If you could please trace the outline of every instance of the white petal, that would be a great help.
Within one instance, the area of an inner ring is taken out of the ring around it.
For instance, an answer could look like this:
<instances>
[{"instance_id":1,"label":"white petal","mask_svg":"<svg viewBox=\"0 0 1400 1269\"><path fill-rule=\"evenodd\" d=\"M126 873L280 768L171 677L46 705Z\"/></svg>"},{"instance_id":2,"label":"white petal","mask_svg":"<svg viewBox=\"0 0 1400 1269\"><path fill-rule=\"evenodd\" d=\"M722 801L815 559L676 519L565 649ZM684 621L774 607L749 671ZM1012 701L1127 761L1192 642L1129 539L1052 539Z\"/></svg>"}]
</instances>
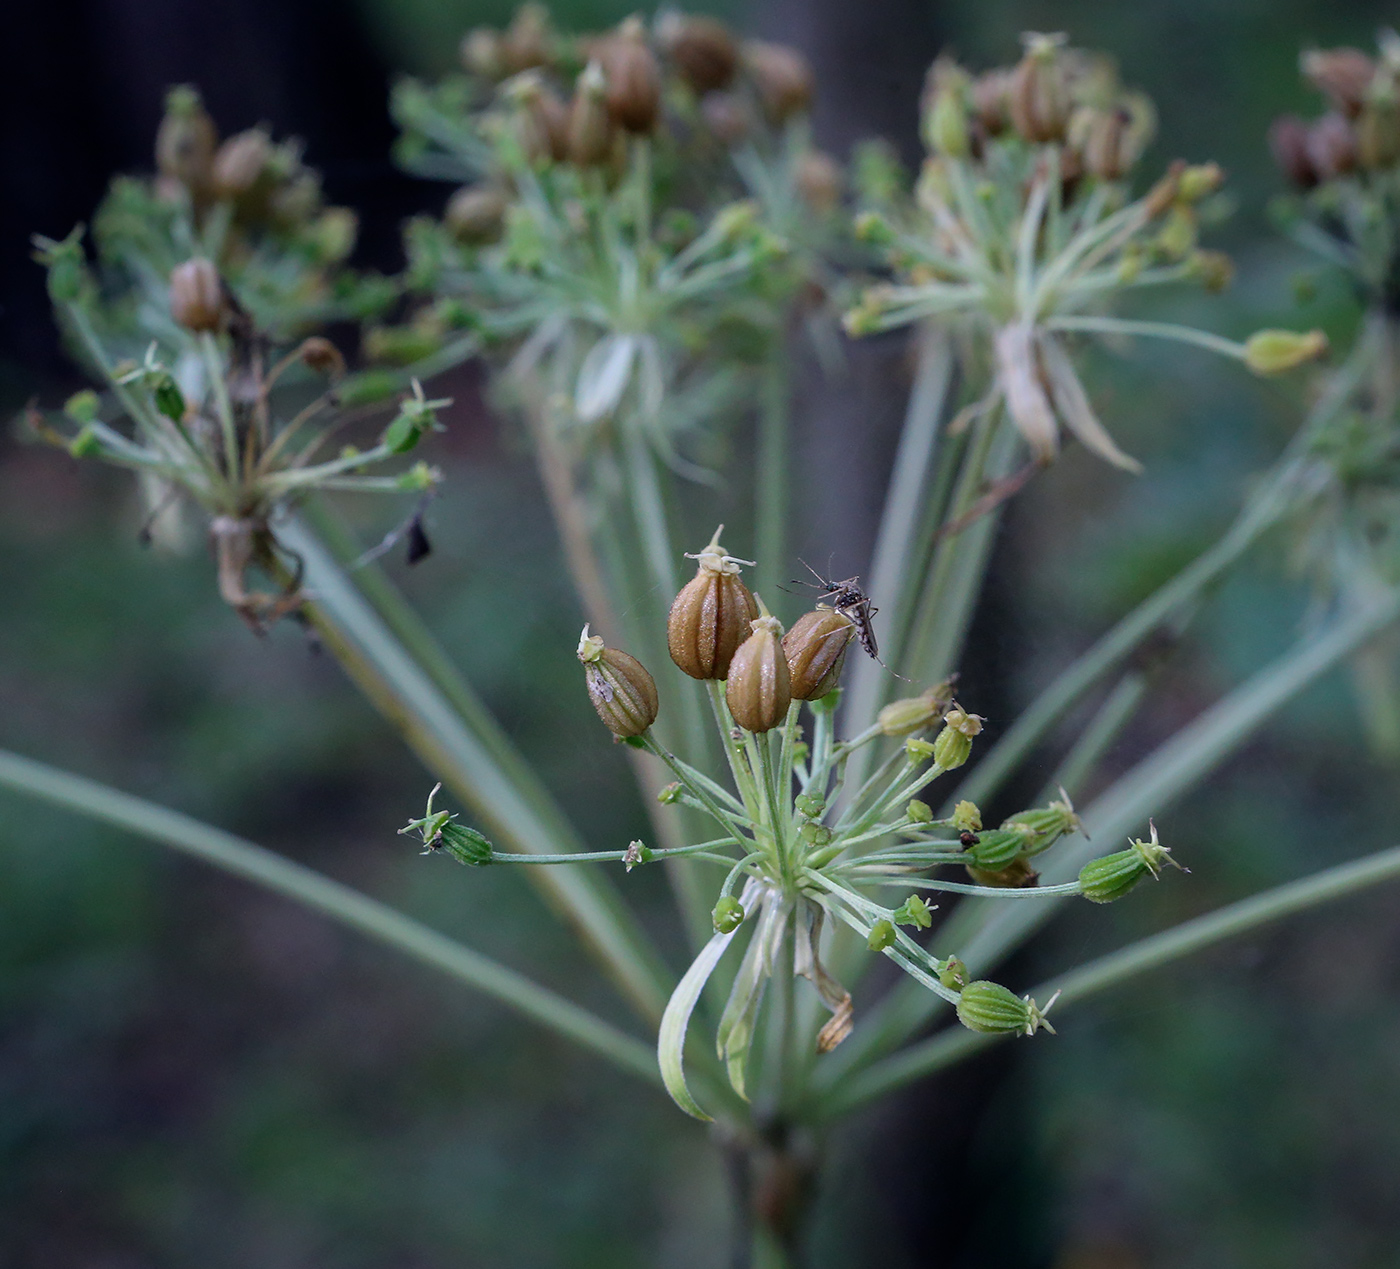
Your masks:
<instances>
[{"instance_id":1,"label":"white petal","mask_svg":"<svg viewBox=\"0 0 1400 1269\"><path fill-rule=\"evenodd\" d=\"M1135 474L1143 471L1140 463L1120 450L1096 416L1070 359L1058 341L1043 333L1040 339L1042 363L1048 376L1056 407L1069 430L1089 449L1116 466Z\"/></svg>"},{"instance_id":2,"label":"white petal","mask_svg":"<svg viewBox=\"0 0 1400 1269\"><path fill-rule=\"evenodd\" d=\"M584 358L579 371L575 391L575 410L580 422L591 423L609 414L617 407L630 380L637 341L633 335L607 335L599 340Z\"/></svg>"},{"instance_id":3,"label":"white petal","mask_svg":"<svg viewBox=\"0 0 1400 1269\"><path fill-rule=\"evenodd\" d=\"M1054 458L1058 449L1058 433L1054 413L1040 380L1035 356L1034 327L1028 322L1017 322L999 329L994 340L999 377L1013 423L1025 438L1035 458L1042 463Z\"/></svg>"}]
</instances>

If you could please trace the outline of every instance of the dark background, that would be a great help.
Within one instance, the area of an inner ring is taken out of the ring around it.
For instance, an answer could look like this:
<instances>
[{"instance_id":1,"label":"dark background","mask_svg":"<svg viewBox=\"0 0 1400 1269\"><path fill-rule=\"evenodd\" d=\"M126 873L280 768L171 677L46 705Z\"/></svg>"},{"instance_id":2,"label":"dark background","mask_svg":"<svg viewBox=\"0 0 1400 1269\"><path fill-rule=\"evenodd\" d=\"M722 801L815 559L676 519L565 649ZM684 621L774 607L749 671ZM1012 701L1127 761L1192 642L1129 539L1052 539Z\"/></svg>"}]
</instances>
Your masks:
<instances>
[{"instance_id":1,"label":"dark background","mask_svg":"<svg viewBox=\"0 0 1400 1269\"><path fill-rule=\"evenodd\" d=\"M0 794L0 1264L21 1269L424 1269L468 1265L718 1266L724 1257L724 1184L700 1130L663 1101L493 1007L284 903L120 835ZM1022 1044L875 1108L841 1133L818 1203L816 1265L1233 1266L1391 1266L1400 1240L1400 896L1381 890L1167 971L1067 1016L1057 1039ZM161 555L137 546L140 511L125 478L0 437L0 743L193 812L378 894L611 1014L617 1006L518 879L416 858L394 831L421 802L425 776L336 670L289 628L258 642L218 603L205 554ZM444 194L393 170L385 95L392 73L446 70L465 26L508 18L509 6L454 0L64 0L8 6L0 140L0 401L6 418L32 395L54 404L79 383L58 344L28 234L61 235L92 212L112 172L146 168L165 87L195 81L225 134L262 121L304 138L332 198L362 213L361 263L397 268L399 222ZM819 72L818 140L843 157L853 139L882 131L915 160L914 106L924 66L944 46L976 67L1015 59L1020 29L1060 30L1119 57L1125 79L1155 96L1162 124L1147 171L1178 154L1227 166L1238 210L1214 237L1240 265L1230 296L1162 298L1152 310L1237 335L1264 324L1324 325L1344 347L1356 318L1343 289L1323 276L1305 305L1289 283L1314 268L1274 237L1263 208L1277 188L1261 139L1281 109L1316 110L1295 72L1300 45L1369 42L1386 5L1162 0L1132 5L770 1L735 18L807 49ZM1149 468L1136 482L1071 452L1009 516L968 664L982 713L1009 714L1064 660L1228 523L1246 476L1274 455L1299 418L1295 396L1193 353L1147 346L1095 359L1090 384L1114 432ZM598 739L568 662L578 619L525 454L489 418L465 372L443 449L452 479L433 516L438 553L403 583L595 842L622 840L642 822L624 772ZM1007 973L1017 984L1260 887L1397 841L1396 772L1367 755L1341 674L1294 707L1201 792L1160 819L1164 838L1194 871L1113 908L1067 915ZM848 378L802 410L802 551L862 570L903 394L904 357L894 340L854 349ZM1289 640L1307 605L1280 542L1214 599L1159 694L1110 759L1122 768ZM556 7L569 25L616 20L627 8L597 0ZM643 876L634 891L656 923L667 909ZM840 497L826 473L842 455Z\"/></svg>"}]
</instances>

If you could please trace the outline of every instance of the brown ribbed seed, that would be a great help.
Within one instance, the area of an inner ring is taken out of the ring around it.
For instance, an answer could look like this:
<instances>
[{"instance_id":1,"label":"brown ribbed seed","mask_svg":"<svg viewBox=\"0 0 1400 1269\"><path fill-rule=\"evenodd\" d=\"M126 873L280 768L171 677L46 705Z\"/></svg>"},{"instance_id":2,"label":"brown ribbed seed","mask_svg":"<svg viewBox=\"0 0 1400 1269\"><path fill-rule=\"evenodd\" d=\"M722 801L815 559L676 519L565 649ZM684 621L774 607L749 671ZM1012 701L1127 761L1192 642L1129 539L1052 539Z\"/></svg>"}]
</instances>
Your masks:
<instances>
[{"instance_id":1,"label":"brown ribbed seed","mask_svg":"<svg viewBox=\"0 0 1400 1269\"><path fill-rule=\"evenodd\" d=\"M596 53L605 75L607 107L615 122L626 131L639 134L649 133L655 125L660 105L660 72L656 57L646 43L644 30L638 20L628 18L614 35L601 42Z\"/></svg>"},{"instance_id":2,"label":"brown ribbed seed","mask_svg":"<svg viewBox=\"0 0 1400 1269\"><path fill-rule=\"evenodd\" d=\"M675 65L681 77L699 94L725 88L734 78L738 60L738 47L733 36L721 22L702 15L684 15L672 12L664 15L658 22L657 29L662 46Z\"/></svg>"},{"instance_id":3,"label":"brown ribbed seed","mask_svg":"<svg viewBox=\"0 0 1400 1269\"><path fill-rule=\"evenodd\" d=\"M1026 54L1012 73L1008 96L1009 115L1016 130L1026 142L1045 143L1063 139L1070 112L1071 103L1063 66L1058 54L1059 38L1050 36L1028 36Z\"/></svg>"},{"instance_id":4,"label":"brown ribbed seed","mask_svg":"<svg viewBox=\"0 0 1400 1269\"><path fill-rule=\"evenodd\" d=\"M617 738L624 739L644 733L656 719L659 707L657 690L653 678L641 663L625 652L606 647L601 638L590 634L585 625L576 654L584 667L589 696L601 720Z\"/></svg>"},{"instance_id":5,"label":"brown ribbed seed","mask_svg":"<svg viewBox=\"0 0 1400 1269\"><path fill-rule=\"evenodd\" d=\"M735 650L750 636L750 623L760 615L755 600L738 575L740 567L748 562L726 555L719 543L720 528L711 543L698 554L686 556L698 560L697 576L680 591L671 607L667 626L668 648L675 664L694 679L726 679Z\"/></svg>"},{"instance_id":6,"label":"brown ribbed seed","mask_svg":"<svg viewBox=\"0 0 1400 1269\"><path fill-rule=\"evenodd\" d=\"M171 273L169 295L171 314L176 323L189 330L197 332L210 332L218 329L224 313L224 301L222 285L218 271L211 261L201 258L193 258L178 265Z\"/></svg>"},{"instance_id":7,"label":"brown ribbed seed","mask_svg":"<svg viewBox=\"0 0 1400 1269\"><path fill-rule=\"evenodd\" d=\"M851 618L830 608L821 607L803 615L783 637L782 646L789 665L791 698L801 700L814 700L826 696L837 687L848 647L856 631L855 623Z\"/></svg>"},{"instance_id":8,"label":"brown ribbed seed","mask_svg":"<svg viewBox=\"0 0 1400 1269\"><path fill-rule=\"evenodd\" d=\"M781 641L782 627L776 618L764 616L751 622L752 633L736 652L730 665L725 700L736 723L749 732L765 732L779 725L785 719L791 700L790 671Z\"/></svg>"}]
</instances>

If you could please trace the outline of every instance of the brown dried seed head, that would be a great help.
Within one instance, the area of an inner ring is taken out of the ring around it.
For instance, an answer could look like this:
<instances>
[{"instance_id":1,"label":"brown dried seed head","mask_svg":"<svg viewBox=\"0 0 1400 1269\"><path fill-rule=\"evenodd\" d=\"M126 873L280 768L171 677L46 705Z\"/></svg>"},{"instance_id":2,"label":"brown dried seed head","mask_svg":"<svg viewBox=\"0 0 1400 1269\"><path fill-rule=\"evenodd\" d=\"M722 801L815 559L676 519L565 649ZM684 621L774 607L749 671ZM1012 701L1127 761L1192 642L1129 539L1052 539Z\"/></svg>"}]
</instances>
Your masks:
<instances>
[{"instance_id":1,"label":"brown dried seed head","mask_svg":"<svg viewBox=\"0 0 1400 1269\"><path fill-rule=\"evenodd\" d=\"M344 374L346 367L344 357L331 341L321 336L312 336L304 340L298 351L299 357L307 367L318 373L333 377L338 377Z\"/></svg>"},{"instance_id":2,"label":"brown dried seed head","mask_svg":"<svg viewBox=\"0 0 1400 1269\"><path fill-rule=\"evenodd\" d=\"M1063 140L1069 119L1071 100L1060 50L1064 36L1032 34L1025 35L1026 53L1013 72L1008 97L1008 108L1012 123L1023 139L1033 143L1045 143Z\"/></svg>"},{"instance_id":3,"label":"brown dried seed head","mask_svg":"<svg viewBox=\"0 0 1400 1269\"><path fill-rule=\"evenodd\" d=\"M640 19L633 17L625 21L616 33L597 44L594 55L601 65L606 81L606 101L613 120L626 131L639 134L649 133L655 125L660 105L660 73L656 57L647 44Z\"/></svg>"},{"instance_id":4,"label":"brown dried seed head","mask_svg":"<svg viewBox=\"0 0 1400 1269\"><path fill-rule=\"evenodd\" d=\"M726 700L731 714L739 726L751 732L765 732L779 725L785 719L791 700L790 671L781 641L782 627L776 618L764 614L750 623L752 632L736 652L730 665L726 691Z\"/></svg>"},{"instance_id":5,"label":"brown dried seed head","mask_svg":"<svg viewBox=\"0 0 1400 1269\"><path fill-rule=\"evenodd\" d=\"M1316 120L1307 131L1307 152L1312 165L1321 180L1326 181L1355 171L1359 158L1356 132L1350 122L1341 113L1331 112Z\"/></svg>"},{"instance_id":6,"label":"brown dried seed head","mask_svg":"<svg viewBox=\"0 0 1400 1269\"><path fill-rule=\"evenodd\" d=\"M657 28L658 38L665 53L675 64L679 74L699 95L727 87L734 77L738 61L738 46L732 34L722 22L708 16L679 14L673 11L667 13L659 20Z\"/></svg>"},{"instance_id":7,"label":"brown dried seed head","mask_svg":"<svg viewBox=\"0 0 1400 1269\"><path fill-rule=\"evenodd\" d=\"M602 638L591 634L585 625L576 653L584 668L590 698L601 720L617 738L622 739L643 734L656 719L659 705L654 679L641 663L625 652L606 647Z\"/></svg>"},{"instance_id":8,"label":"brown dried seed head","mask_svg":"<svg viewBox=\"0 0 1400 1269\"><path fill-rule=\"evenodd\" d=\"M1004 69L996 69L984 73L974 80L971 91L972 104L976 120L989 136L995 137L1005 132L1011 123L1009 109L1009 95L1012 73Z\"/></svg>"},{"instance_id":9,"label":"brown dried seed head","mask_svg":"<svg viewBox=\"0 0 1400 1269\"><path fill-rule=\"evenodd\" d=\"M173 88L167 96L165 112L158 130L155 148L156 165L161 175L177 179L192 191L204 191L209 183L217 139L217 131L211 118L204 109L199 94L189 86Z\"/></svg>"},{"instance_id":10,"label":"brown dried seed head","mask_svg":"<svg viewBox=\"0 0 1400 1269\"><path fill-rule=\"evenodd\" d=\"M738 575L741 565L752 563L726 555L719 541L722 525L703 551L687 558L696 558L698 566L695 578L682 589L672 604L667 625L668 648L674 663L686 673L696 679L725 679L736 651L750 635L750 624L759 614L757 603Z\"/></svg>"},{"instance_id":11,"label":"brown dried seed head","mask_svg":"<svg viewBox=\"0 0 1400 1269\"><path fill-rule=\"evenodd\" d=\"M1308 127L1298 116L1290 114L1276 118L1270 127L1268 134L1269 148L1276 164L1287 179L1300 190L1312 189L1318 182L1318 175L1308 154Z\"/></svg>"},{"instance_id":12,"label":"brown dried seed head","mask_svg":"<svg viewBox=\"0 0 1400 1269\"><path fill-rule=\"evenodd\" d=\"M1127 172L1135 157L1131 134L1131 119L1127 111L1118 106L1108 110L1091 110L1077 116L1072 126L1072 134L1078 142L1086 169L1097 179L1108 181L1120 180Z\"/></svg>"},{"instance_id":13,"label":"brown dried seed head","mask_svg":"<svg viewBox=\"0 0 1400 1269\"><path fill-rule=\"evenodd\" d=\"M224 297L221 279L213 263L204 258L194 258L179 265L172 271L169 290L169 300L172 318L181 326L195 332L210 332L218 329L224 315Z\"/></svg>"},{"instance_id":14,"label":"brown dried seed head","mask_svg":"<svg viewBox=\"0 0 1400 1269\"><path fill-rule=\"evenodd\" d=\"M568 132L568 157L570 162L581 167L595 166L605 163L613 153L614 130L606 99L606 81L601 65L595 61L589 63L577 81L570 109Z\"/></svg>"},{"instance_id":15,"label":"brown dried seed head","mask_svg":"<svg viewBox=\"0 0 1400 1269\"><path fill-rule=\"evenodd\" d=\"M1326 50L1308 50L1300 56L1301 72L1313 86L1326 95L1335 107L1350 118L1355 118L1361 111L1375 76L1376 68L1374 60L1359 49L1345 47Z\"/></svg>"},{"instance_id":16,"label":"brown dried seed head","mask_svg":"<svg viewBox=\"0 0 1400 1269\"><path fill-rule=\"evenodd\" d=\"M848 647L855 634L855 622L849 617L828 607L822 606L802 616L784 636L782 642L790 673L790 692L793 699L812 700L828 695L838 684Z\"/></svg>"},{"instance_id":17,"label":"brown dried seed head","mask_svg":"<svg viewBox=\"0 0 1400 1269\"><path fill-rule=\"evenodd\" d=\"M1358 160L1363 168L1374 171L1390 167L1400 160L1400 101L1393 92L1384 96L1376 96L1368 101L1355 122Z\"/></svg>"},{"instance_id":18,"label":"brown dried seed head","mask_svg":"<svg viewBox=\"0 0 1400 1269\"><path fill-rule=\"evenodd\" d=\"M701 103L701 114L705 123L721 144L728 146L734 145L745 138L751 129L752 122L742 103L736 95L726 92L713 92L705 96Z\"/></svg>"},{"instance_id":19,"label":"brown dried seed head","mask_svg":"<svg viewBox=\"0 0 1400 1269\"><path fill-rule=\"evenodd\" d=\"M521 6L501 38L499 51L505 74L515 74L531 68L545 65L549 60L552 44L552 34L547 10L543 5L530 3Z\"/></svg>"},{"instance_id":20,"label":"brown dried seed head","mask_svg":"<svg viewBox=\"0 0 1400 1269\"><path fill-rule=\"evenodd\" d=\"M743 60L752 79L765 113L772 124L780 125L796 114L807 111L813 97L813 72L807 59L796 49L782 44L751 40L744 43L741 49Z\"/></svg>"},{"instance_id":21,"label":"brown dried seed head","mask_svg":"<svg viewBox=\"0 0 1400 1269\"><path fill-rule=\"evenodd\" d=\"M834 158L822 151L813 149L804 152L797 161L794 172L794 184L803 201L815 212L828 213L836 209L841 197L843 180L841 167Z\"/></svg>"},{"instance_id":22,"label":"brown dried seed head","mask_svg":"<svg viewBox=\"0 0 1400 1269\"><path fill-rule=\"evenodd\" d=\"M238 198L252 191L262 177L272 154L272 143L267 133L260 129L251 129L228 139L219 147L213 159L212 179L215 194L221 198Z\"/></svg>"},{"instance_id":23,"label":"brown dried seed head","mask_svg":"<svg viewBox=\"0 0 1400 1269\"><path fill-rule=\"evenodd\" d=\"M462 41L459 51L460 62L468 72L486 79L499 80L507 75L503 37L499 31L488 27L477 27L469 31Z\"/></svg>"},{"instance_id":24,"label":"brown dried seed head","mask_svg":"<svg viewBox=\"0 0 1400 1269\"><path fill-rule=\"evenodd\" d=\"M507 196L499 187L482 184L462 187L453 194L444 212L444 223L458 241L470 244L483 244L496 241L501 235L508 206Z\"/></svg>"}]
</instances>

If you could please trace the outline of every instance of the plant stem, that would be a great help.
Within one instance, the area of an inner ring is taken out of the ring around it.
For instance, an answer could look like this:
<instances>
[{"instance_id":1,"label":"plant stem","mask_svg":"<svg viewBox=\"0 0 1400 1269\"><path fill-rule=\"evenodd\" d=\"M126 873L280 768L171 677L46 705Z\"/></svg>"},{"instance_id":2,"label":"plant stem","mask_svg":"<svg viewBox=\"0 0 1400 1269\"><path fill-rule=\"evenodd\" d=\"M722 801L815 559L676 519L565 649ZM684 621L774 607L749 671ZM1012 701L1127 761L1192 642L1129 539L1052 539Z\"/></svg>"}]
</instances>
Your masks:
<instances>
[{"instance_id":1,"label":"plant stem","mask_svg":"<svg viewBox=\"0 0 1400 1269\"><path fill-rule=\"evenodd\" d=\"M786 561L786 532L790 501L791 465L789 434L789 410L790 398L786 349L780 336L765 365L758 412L755 494L755 539L757 590L771 596L780 583Z\"/></svg>"},{"instance_id":2,"label":"plant stem","mask_svg":"<svg viewBox=\"0 0 1400 1269\"><path fill-rule=\"evenodd\" d=\"M1158 814L1232 755L1271 715L1400 616L1400 590L1363 612L1339 620L1322 635L1304 640L1197 717L1110 786L1082 815L1087 835L1066 839L1047 860L1043 875L1047 885L1070 879L1103 844L1118 842L1151 814ZM986 973L1052 916L1063 899L1047 898L1044 903L991 908L985 899L962 903L940 932L940 941L957 952L974 974ZM941 1007L938 1000L912 983L900 983L872 1011L827 1065L825 1075L830 1084L906 1040Z\"/></svg>"},{"instance_id":3,"label":"plant stem","mask_svg":"<svg viewBox=\"0 0 1400 1269\"><path fill-rule=\"evenodd\" d=\"M300 864L181 813L10 752L0 751L0 785L161 843L299 903L440 970L634 1074L659 1085L660 1079L651 1047L545 987L372 898Z\"/></svg>"},{"instance_id":4,"label":"plant stem","mask_svg":"<svg viewBox=\"0 0 1400 1269\"><path fill-rule=\"evenodd\" d=\"M917 367L872 558L869 593L874 606L883 614L885 630L901 631L905 618L901 602L908 590L908 576L925 554L914 546L937 446L940 423L953 378L954 360L946 332L929 322L920 327L916 338ZM851 671L845 720L848 729L859 731L870 725L883 701L887 676L871 658L859 658Z\"/></svg>"},{"instance_id":5,"label":"plant stem","mask_svg":"<svg viewBox=\"0 0 1400 1269\"><path fill-rule=\"evenodd\" d=\"M1389 881L1400 879L1400 846L1340 865L1247 898L1125 947L1038 986L1029 994L1042 1003L1058 992L1057 1013L1094 994L1239 935L1307 909ZM932 1038L868 1068L838 1090L821 1107L824 1118L841 1115L908 1082L934 1073L984 1048L1002 1037L951 1027Z\"/></svg>"},{"instance_id":6,"label":"plant stem","mask_svg":"<svg viewBox=\"0 0 1400 1269\"><path fill-rule=\"evenodd\" d=\"M504 763L499 752L507 743L483 706L472 719L463 719L378 616L316 538L294 519L277 526L279 540L303 559L305 588L315 599L305 608L326 644L370 701L400 730L409 745L452 792L475 810L497 840L517 850L553 854L579 853L584 845L522 759ZM531 879L587 943L617 985L649 1021L658 1020L669 995L667 972L649 941L608 882L596 873L577 870L531 869Z\"/></svg>"}]
</instances>

